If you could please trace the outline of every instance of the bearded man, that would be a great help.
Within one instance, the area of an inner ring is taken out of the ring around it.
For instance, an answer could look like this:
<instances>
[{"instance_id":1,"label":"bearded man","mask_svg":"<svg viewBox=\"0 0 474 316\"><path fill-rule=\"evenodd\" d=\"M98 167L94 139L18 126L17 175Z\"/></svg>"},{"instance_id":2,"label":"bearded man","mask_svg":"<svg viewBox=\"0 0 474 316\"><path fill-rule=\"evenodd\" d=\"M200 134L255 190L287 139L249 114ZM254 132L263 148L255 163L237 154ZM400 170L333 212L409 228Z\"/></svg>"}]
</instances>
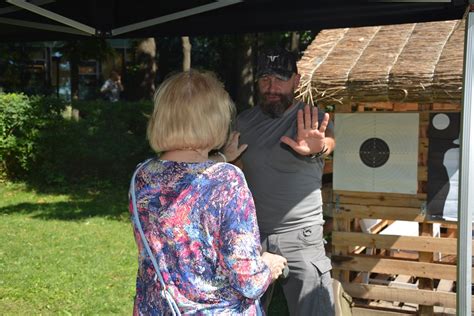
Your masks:
<instances>
[{"instance_id":1,"label":"bearded man","mask_svg":"<svg viewBox=\"0 0 474 316\"><path fill-rule=\"evenodd\" d=\"M287 260L290 271L289 276L281 282L288 305L290 315L334 315L330 259L326 256L323 237L323 223L321 186L325 156L331 153L336 145L333 135L333 126L328 114L295 99L294 94L300 80L294 55L286 50L279 48L270 48L258 56L257 72L259 101L259 105L241 113L237 120L237 129L240 134L240 149L245 150L241 156L240 161L255 202L263 250L284 256ZM263 306L268 307L271 296L271 288L264 297Z\"/></svg>"}]
</instances>

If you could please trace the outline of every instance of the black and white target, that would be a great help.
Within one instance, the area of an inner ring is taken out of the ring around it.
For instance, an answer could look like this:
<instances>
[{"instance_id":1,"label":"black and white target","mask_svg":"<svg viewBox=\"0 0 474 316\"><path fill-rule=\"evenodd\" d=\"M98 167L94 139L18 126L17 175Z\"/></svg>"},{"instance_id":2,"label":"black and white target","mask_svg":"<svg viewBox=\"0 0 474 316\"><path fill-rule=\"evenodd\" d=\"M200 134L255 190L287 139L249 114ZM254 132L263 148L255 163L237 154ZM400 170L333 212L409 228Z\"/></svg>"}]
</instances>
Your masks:
<instances>
[{"instance_id":1,"label":"black and white target","mask_svg":"<svg viewBox=\"0 0 474 316\"><path fill-rule=\"evenodd\" d=\"M431 113L428 134L429 139L428 172L427 213L432 220L443 220L456 221L458 213L459 175L460 143L459 137L460 129L460 113Z\"/></svg>"},{"instance_id":2,"label":"black and white target","mask_svg":"<svg viewBox=\"0 0 474 316\"><path fill-rule=\"evenodd\" d=\"M415 113L352 113L350 114L336 114L335 125L336 148L334 155L333 188L336 190L417 194L418 135L419 127L419 115Z\"/></svg>"}]
</instances>

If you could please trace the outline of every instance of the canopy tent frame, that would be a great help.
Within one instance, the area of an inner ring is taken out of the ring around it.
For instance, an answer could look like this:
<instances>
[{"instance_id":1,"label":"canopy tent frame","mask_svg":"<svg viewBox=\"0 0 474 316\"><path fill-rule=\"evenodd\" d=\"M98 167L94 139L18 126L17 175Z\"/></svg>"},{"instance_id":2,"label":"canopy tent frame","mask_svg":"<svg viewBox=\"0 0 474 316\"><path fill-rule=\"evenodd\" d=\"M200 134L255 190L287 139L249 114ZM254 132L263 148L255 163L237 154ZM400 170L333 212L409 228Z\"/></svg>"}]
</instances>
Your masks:
<instances>
[{"instance_id":1,"label":"canopy tent frame","mask_svg":"<svg viewBox=\"0 0 474 316\"><path fill-rule=\"evenodd\" d=\"M470 4L466 24L464 51L464 62L463 95L461 114L461 133L459 191L458 194L458 242L457 271L457 314L463 316L471 315L472 279L472 212L474 205L474 146L470 146L471 139L474 139L474 131L472 124L474 117L472 98L474 87L474 0L470 0Z\"/></svg>"},{"instance_id":2,"label":"canopy tent frame","mask_svg":"<svg viewBox=\"0 0 474 316\"><path fill-rule=\"evenodd\" d=\"M51 24L42 23L27 21L16 19L6 18L0 17L0 24L6 24L31 28L48 31L64 33L73 34L78 35L89 36L91 35L80 30L70 27Z\"/></svg>"},{"instance_id":3,"label":"canopy tent frame","mask_svg":"<svg viewBox=\"0 0 474 316\"><path fill-rule=\"evenodd\" d=\"M170 14L120 27L110 30L103 30L97 29L85 24L43 8L39 5L54 2L49 0L37 4L24 0L7 0L5 1L17 7L66 25L66 27L57 26L50 24L37 23L14 19L0 18L0 23L15 25L51 31L63 32L73 34L93 36L104 36L109 37L118 35L142 29L198 14L214 10L242 2L244 0L217 0L211 3L184 10ZM11 9L6 12L12 12Z\"/></svg>"},{"instance_id":4,"label":"canopy tent frame","mask_svg":"<svg viewBox=\"0 0 474 316\"><path fill-rule=\"evenodd\" d=\"M472 265L472 216L471 212L474 208L474 146L470 146L470 140L474 138L474 129L471 125L474 120L474 111L472 107L472 95L474 87L474 0L465 1L451 0L368 0L367 2L377 3L390 2L418 2L430 3L437 2L470 4L466 26L464 52L464 71L462 108L460 170L458 214L458 247L457 270L457 315L471 315L472 283L471 269ZM5 0L14 7L0 8L0 24L7 24L58 33L86 36L84 38L95 36L104 37L111 37L128 33L207 12L245 2L244 0L215 0L214 2L172 13L155 18L147 19L141 22L128 24L108 30L98 27L93 27L49 10L44 9L40 6L56 1L52 0L33 0L29 2L25 0ZM1 16L19 10L24 10L63 24L59 25L36 22ZM360 25L361 15L348 21L346 12L338 11L345 19L343 23ZM319 28L321 23L327 23L333 27L337 24L326 19L319 21L309 18L310 22L317 24ZM263 21L250 26L261 31L268 27ZM287 27L293 22L279 22ZM306 20L301 25L308 25L308 17L304 16ZM325 1L321 1L321 8L324 8ZM427 19L421 15L416 19ZM351 17L355 13L350 13Z\"/></svg>"}]
</instances>

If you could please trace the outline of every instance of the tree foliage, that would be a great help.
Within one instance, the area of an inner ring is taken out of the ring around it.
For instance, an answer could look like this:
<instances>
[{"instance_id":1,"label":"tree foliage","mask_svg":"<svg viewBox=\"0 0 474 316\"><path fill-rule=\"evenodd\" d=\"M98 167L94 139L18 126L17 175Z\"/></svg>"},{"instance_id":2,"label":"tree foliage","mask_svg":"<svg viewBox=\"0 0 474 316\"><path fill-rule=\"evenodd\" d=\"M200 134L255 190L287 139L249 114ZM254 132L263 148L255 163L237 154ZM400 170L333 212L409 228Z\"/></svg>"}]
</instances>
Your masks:
<instances>
[{"instance_id":1,"label":"tree foliage","mask_svg":"<svg viewBox=\"0 0 474 316\"><path fill-rule=\"evenodd\" d=\"M14 93L10 94L0 93L0 178L14 178L23 176L32 170L38 154L38 141L44 131L49 129L51 125L61 117L61 112L64 108L64 104L61 100L54 98L34 96L30 96L20 93L18 94Z\"/></svg>"}]
</instances>

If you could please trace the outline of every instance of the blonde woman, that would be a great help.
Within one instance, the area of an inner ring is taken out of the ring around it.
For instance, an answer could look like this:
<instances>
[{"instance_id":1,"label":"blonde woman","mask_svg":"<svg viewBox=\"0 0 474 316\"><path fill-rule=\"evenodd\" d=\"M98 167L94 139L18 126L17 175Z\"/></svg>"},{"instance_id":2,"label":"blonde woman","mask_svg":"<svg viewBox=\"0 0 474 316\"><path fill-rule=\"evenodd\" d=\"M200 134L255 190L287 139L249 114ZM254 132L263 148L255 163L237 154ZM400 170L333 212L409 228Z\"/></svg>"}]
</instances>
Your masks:
<instances>
[{"instance_id":1,"label":"blonde woman","mask_svg":"<svg viewBox=\"0 0 474 316\"><path fill-rule=\"evenodd\" d=\"M137 216L143 231L143 235L134 227L139 253L139 263L134 311L135 315L158 315L170 313L170 297L181 314L204 314L255 315L261 313L257 301L272 281L280 275L286 263L283 257L267 253L260 255L261 248L253 200L241 170L230 163L212 161L208 155L211 150L220 148L226 143L234 106L222 83L211 73L192 70L174 75L165 81L158 90L154 102L154 110L149 121L147 133L150 145L160 155L140 166L132 182L133 193L137 196L130 204L131 212L135 203ZM144 248L143 238L145 238L158 267L163 284L156 279L154 266ZM238 135L233 135L231 142L235 146ZM243 148L234 148L234 154Z\"/></svg>"}]
</instances>

